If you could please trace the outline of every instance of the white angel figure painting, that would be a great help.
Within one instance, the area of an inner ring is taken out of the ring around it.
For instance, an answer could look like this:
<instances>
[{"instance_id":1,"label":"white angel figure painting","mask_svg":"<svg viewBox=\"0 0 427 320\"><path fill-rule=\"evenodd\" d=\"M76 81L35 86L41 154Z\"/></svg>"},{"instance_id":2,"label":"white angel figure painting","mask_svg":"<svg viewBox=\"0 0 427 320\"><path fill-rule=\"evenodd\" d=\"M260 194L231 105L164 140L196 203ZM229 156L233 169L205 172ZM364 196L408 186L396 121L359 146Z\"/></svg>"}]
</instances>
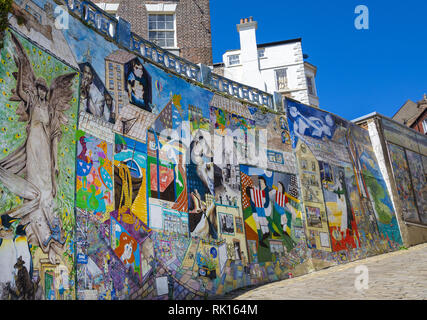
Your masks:
<instances>
[{"instance_id":1,"label":"white angel figure painting","mask_svg":"<svg viewBox=\"0 0 427 320\"><path fill-rule=\"evenodd\" d=\"M23 204L7 212L9 216L20 219L20 225L28 225L26 229L28 242L41 248L43 252L47 254L51 263L56 264L56 255L61 256L64 250L65 242L65 235L61 225L61 221L56 213L57 209L54 200L57 195L57 184L59 172L58 159L58 145L62 137L61 125L68 124L68 119L64 112L70 108L74 92L72 88L73 79L78 74L74 72L62 75L53 79L49 87L45 78L36 76L29 58L23 46L15 35L11 32L11 42L14 48L13 58L18 70L12 74L16 80L16 86L12 91L11 101L20 102L15 114L19 117L18 121L26 123L26 139L17 149L0 161L0 182L13 193L23 198Z\"/></svg>"}]
</instances>

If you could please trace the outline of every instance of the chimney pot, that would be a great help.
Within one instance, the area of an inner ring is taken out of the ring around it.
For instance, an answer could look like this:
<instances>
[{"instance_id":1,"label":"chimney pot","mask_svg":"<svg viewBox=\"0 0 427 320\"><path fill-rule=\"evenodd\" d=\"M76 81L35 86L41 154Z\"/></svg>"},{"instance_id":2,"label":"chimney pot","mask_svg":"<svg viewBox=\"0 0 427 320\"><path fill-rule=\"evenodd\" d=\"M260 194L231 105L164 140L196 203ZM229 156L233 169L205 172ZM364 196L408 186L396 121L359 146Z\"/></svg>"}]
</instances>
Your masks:
<instances>
[{"instance_id":1,"label":"chimney pot","mask_svg":"<svg viewBox=\"0 0 427 320\"><path fill-rule=\"evenodd\" d=\"M249 18L249 22L253 22L253 16L252 16L250 17Z\"/></svg>"},{"instance_id":2,"label":"chimney pot","mask_svg":"<svg viewBox=\"0 0 427 320\"><path fill-rule=\"evenodd\" d=\"M242 19L244 18L240 19L240 23L243 24L244 23L244 19Z\"/></svg>"},{"instance_id":3,"label":"chimney pot","mask_svg":"<svg viewBox=\"0 0 427 320\"><path fill-rule=\"evenodd\" d=\"M245 18L245 21L243 22L248 23L248 18Z\"/></svg>"}]
</instances>

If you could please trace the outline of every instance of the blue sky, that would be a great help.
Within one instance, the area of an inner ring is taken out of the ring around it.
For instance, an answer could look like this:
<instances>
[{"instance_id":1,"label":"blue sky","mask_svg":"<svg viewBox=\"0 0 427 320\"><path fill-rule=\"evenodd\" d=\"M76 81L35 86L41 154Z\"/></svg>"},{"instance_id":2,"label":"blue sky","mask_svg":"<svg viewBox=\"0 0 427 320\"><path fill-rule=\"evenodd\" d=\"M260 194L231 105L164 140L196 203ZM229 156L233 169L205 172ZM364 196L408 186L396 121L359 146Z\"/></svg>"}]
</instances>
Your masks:
<instances>
[{"instance_id":1,"label":"blue sky","mask_svg":"<svg viewBox=\"0 0 427 320\"><path fill-rule=\"evenodd\" d=\"M390 1L376 0L338 0L280 1L272 0L263 2L252 0L211 0L211 13L213 56L214 62L221 62L223 53L227 50L240 48L236 26L242 18L253 16L258 23L257 42L264 43L302 37L303 52L309 55L308 61L318 67L316 82L321 108L350 120L375 111L391 118L408 99L418 102L427 91L427 17L427 2L422 0ZM369 9L369 30L357 30L354 25L354 21L357 16L354 12L357 5L366 5Z\"/></svg>"}]
</instances>

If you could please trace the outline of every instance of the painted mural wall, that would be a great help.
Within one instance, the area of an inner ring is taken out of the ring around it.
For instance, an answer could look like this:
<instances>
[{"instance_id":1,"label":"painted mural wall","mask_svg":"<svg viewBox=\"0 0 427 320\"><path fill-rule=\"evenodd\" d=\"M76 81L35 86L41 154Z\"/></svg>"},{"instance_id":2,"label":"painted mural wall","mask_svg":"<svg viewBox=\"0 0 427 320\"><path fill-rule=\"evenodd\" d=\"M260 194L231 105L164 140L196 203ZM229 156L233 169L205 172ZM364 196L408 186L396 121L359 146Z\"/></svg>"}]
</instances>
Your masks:
<instances>
[{"instance_id":1,"label":"painted mural wall","mask_svg":"<svg viewBox=\"0 0 427 320\"><path fill-rule=\"evenodd\" d=\"M76 178L76 136L79 94L79 72L67 63L62 61L14 30L8 29L5 35L5 46L1 51L0 77L1 81L1 142L0 177L1 193L0 284L2 299L13 299L18 298L75 299L74 275L76 271L74 265L74 246L75 204L74 189Z\"/></svg>"},{"instance_id":2,"label":"painted mural wall","mask_svg":"<svg viewBox=\"0 0 427 320\"><path fill-rule=\"evenodd\" d=\"M297 160L306 217L306 226L307 243L312 252L313 264L320 268L328 264L354 260L396 249L403 245L393 206L371 144L368 131L329 113L299 104L288 100L287 110L290 132Z\"/></svg>"},{"instance_id":3,"label":"painted mural wall","mask_svg":"<svg viewBox=\"0 0 427 320\"><path fill-rule=\"evenodd\" d=\"M387 119L382 118L381 123L387 147L395 183L399 200L402 207L403 220L407 222L423 225L427 225L427 180L426 175L427 169L427 143L423 136L411 130L402 130L399 125Z\"/></svg>"},{"instance_id":4,"label":"painted mural wall","mask_svg":"<svg viewBox=\"0 0 427 320\"><path fill-rule=\"evenodd\" d=\"M394 210L372 148L368 132L332 114L287 100L286 114L263 110L216 93L178 77L119 47L70 15L69 27L61 30L52 28L56 3L50 0L16 2L15 10L26 8L27 19L22 26L12 15L1 54L0 75L0 185L1 189L0 278L0 299L87 299L114 300L137 299L201 299L222 294L241 287L302 275L320 268L398 249L402 244Z\"/></svg>"}]
</instances>

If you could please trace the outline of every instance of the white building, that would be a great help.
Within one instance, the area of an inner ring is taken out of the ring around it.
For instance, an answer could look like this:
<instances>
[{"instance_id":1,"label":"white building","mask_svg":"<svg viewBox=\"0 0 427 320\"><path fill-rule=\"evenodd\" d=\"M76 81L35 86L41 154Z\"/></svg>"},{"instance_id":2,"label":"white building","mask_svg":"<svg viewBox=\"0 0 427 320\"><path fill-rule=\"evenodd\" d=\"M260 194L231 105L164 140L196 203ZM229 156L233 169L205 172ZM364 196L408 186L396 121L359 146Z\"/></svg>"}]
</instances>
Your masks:
<instances>
[{"instance_id":1,"label":"white building","mask_svg":"<svg viewBox=\"0 0 427 320\"><path fill-rule=\"evenodd\" d=\"M232 80L254 87L271 94L278 92L285 96L289 97L306 104L319 107L319 101L316 88L315 80L317 68L304 60L300 38L263 44L257 44L256 37L257 22L250 18L241 20L237 27L240 37L240 50L227 50L223 56L223 63L214 64L214 72Z\"/></svg>"}]
</instances>

